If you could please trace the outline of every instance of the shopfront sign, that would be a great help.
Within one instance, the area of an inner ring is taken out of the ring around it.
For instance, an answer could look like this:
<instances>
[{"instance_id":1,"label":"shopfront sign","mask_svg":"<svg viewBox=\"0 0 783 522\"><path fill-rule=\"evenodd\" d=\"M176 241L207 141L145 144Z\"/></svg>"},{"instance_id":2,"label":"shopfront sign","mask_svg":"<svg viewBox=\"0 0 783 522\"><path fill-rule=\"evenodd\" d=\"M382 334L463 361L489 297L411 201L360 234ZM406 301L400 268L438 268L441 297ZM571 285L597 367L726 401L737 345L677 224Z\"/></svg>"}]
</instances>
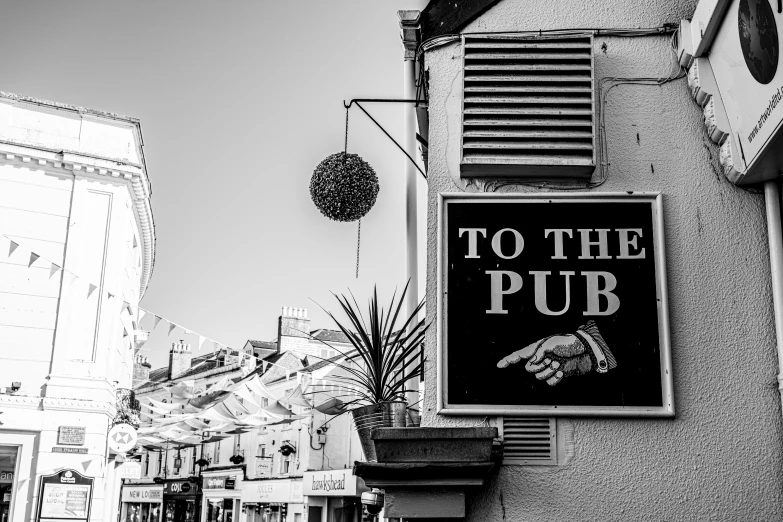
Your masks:
<instances>
[{"instance_id":1,"label":"shopfront sign","mask_svg":"<svg viewBox=\"0 0 783 522\"><path fill-rule=\"evenodd\" d=\"M280 480L247 481L243 483L241 499L243 503L272 503L276 502L285 503L299 503L303 502L302 491L302 481L299 479L283 479Z\"/></svg>"},{"instance_id":2,"label":"shopfront sign","mask_svg":"<svg viewBox=\"0 0 783 522\"><path fill-rule=\"evenodd\" d=\"M5 483L13 483L14 476L14 472L11 470L0 470L0 484Z\"/></svg>"},{"instance_id":3,"label":"shopfront sign","mask_svg":"<svg viewBox=\"0 0 783 522\"><path fill-rule=\"evenodd\" d=\"M235 489L236 480L237 479L233 476L222 475L224 476L203 476L203 489L207 490L208 489L224 489L231 490Z\"/></svg>"},{"instance_id":4,"label":"shopfront sign","mask_svg":"<svg viewBox=\"0 0 783 522\"><path fill-rule=\"evenodd\" d=\"M303 495L308 496L360 496L362 492L370 491L365 485L361 478L353 475L351 469L307 472L303 473Z\"/></svg>"},{"instance_id":5,"label":"shopfront sign","mask_svg":"<svg viewBox=\"0 0 783 522\"><path fill-rule=\"evenodd\" d=\"M58 437L57 444L62 445L85 445L86 427L80 426L60 426L58 432Z\"/></svg>"},{"instance_id":6,"label":"shopfront sign","mask_svg":"<svg viewBox=\"0 0 783 522\"><path fill-rule=\"evenodd\" d=\"M442 194L440 203L439 350L439 414L622 415L669 416L674 414L666 287L661 194L541 194Z\"/></svg>"},{"instance_id":7,"label":"shopfront sign","mask_svg":"<svg viewBox=\"0 0 783 522\"><path fill-rule=\"evenodd\" d=\"M120 477L126 479L141 479L141 465L136 462L125 462L117 467L117 472Z\"/></svg>"},{"instance_id":8,"label":"shopfront sign","mask_svg":"<svg viewBox=\"0 0 783 522\"><path fill-rule=\"evenodd\" d=\"M258 458L256 460L256 466L255 473L256 477L261 478L270 477L272 473L272 459Z\"/></svg>"},{"instance_id":9,"label":"shopfront sign","mask_svg":"<svg viewBox=\"0 0 783 522\"><path fill-rule=\"evenodd\" d=\"M92 488L94 479L82 475L74 470L63 470L58 473L41 477L39 493L39 500L38 519L54 519L85 520L89 518L92 496Z\"/></svg>"},{"instance_id":10,"label":"shopfront sign","mask_svg":"<svg viewBox=\"0 0 783 522\"><path fill-rule=\"evenodd\" d=\"M122 490L122 502L130 502L139 503L146 502L153 503L162 502L163 498L163 488L159 486L129 486L125 485Z\"/></svg>"},{"instance_id":11,"label":"shopfront sign","mask_svg":"<svg viewBox=\"0 0 783 522\"><path fill-rule=\"evenodd\" d=\"M176 481L164 483L164 495L175 497L191 497L197 495L198 491L198 486L187 481Z\"/></svg>"}]
</instances>

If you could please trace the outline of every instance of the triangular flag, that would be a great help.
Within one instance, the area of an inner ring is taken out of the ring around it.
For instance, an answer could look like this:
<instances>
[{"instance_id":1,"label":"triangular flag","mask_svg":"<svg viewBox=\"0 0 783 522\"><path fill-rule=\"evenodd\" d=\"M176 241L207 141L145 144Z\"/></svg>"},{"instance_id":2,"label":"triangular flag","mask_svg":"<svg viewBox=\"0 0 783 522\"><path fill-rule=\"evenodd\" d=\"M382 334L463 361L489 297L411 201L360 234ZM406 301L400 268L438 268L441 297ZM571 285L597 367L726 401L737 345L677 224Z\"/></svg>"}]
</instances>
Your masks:
<instances>
[{"instance_id":1,"label":"triangular flag","mask_svg":"<svg viewBox=\"0 0 783 522\"><path fill-rule=\"evenodd\" d=\"M162 319L162 318L156 315L152 314L154 319L152 330L154 330L160 322Z\"/></svg>"},{"instance_id":2,"label":"triangular flag","mask_svg":"<svg viewBox=\"0 0 783 522\"><path fill-rule=\"evenodd\" d=\"M108 297L110 299L115 297L115 295L110 292L107 291Z\"/></svg>"},{"instance_id":3,"label":"triangular flag","mask_svg":"<svg viewBox=\"0 0 783 522\"><path fill-rule=\"evenodd\" d=\"M191 330L184 328L184 333L187 334L192 334L193 332Z\"/></svg>"},{"instance_id":4,"label":"triangular flag","mask_svg":"<svg viewBox=\"0 0 783 522\"><path fill-rule=\"evenodd\" d=\"M169 329L168 333L170 336L172 332L177 326L175 323L171 322L169 322Z\"/></svg>"},{"instance_id":5,"label":"triangular flag","mask_svg":"<svg viewBox=\"0 0 783 522\"><path fill-rule=\"evenodd\" d=\"M136 248L138 245L135 234L133 237L133 248Z\"/></svg>"},{"instance_id":6,"label":"triangular flag","mask_svg":"<svg viewBox=\"0 0 783 522\"><path fill-rule=\"evenodd\" d=\"M122 310L127 310L132 316L132 311L130 310L130 306L128 302L127 301L123 301L123 306Z\"/></svg>"},{"instance_id":7,"label":"triangular flag","mask_svg":"<svg viewBox=\"0 0 783 522\"><path fill-rule=\"evenodd\" d=\"M267 361L263 361L262 364L262 373L265 373L267 369L268 363Z\"/></svg>"},{"instance_id":8,"label":"triangular flag","mask_svg":"<svg viewBox=\"0 0 783 522\"><path fill-rule=\"evenodd\" d=\"M49 278L50 278L60 270L60 267L54 263L52 263L50 269L50 274Z\"/></svg>"},{"instance_id":9,"label":"triangular flag","mask_svg":"<svg viewBox=\"0 0 783 522\"><path fill-rule=\"evenodd\" d=\"M89 299L89 298L92 294L97 288L96 286L91 283L90 282L89 286L87 298Z\"/></svg>"},{"instance_id":10,"label":"triangular flag","mask_svg":"<svg viewBox=\"0 0 783 522\"><path fill-rule=\"evenodd\" d=\"M18 248L19 244L10 239L10 245L9 252L8 256L10 257L17 248Z\"/></svg>"},{"instance_id":11,"label":"triangular flag","mask_svg":"<svg viewBox=\"0 0 783 522\"><path fill-rule=\"evenodd\" d=\"M70 272L66 272L68 276L68 287L71 287L74 283L76 281L77 277L76 275Z\"/></svg>"},{"instance_id":12,"label":"triangular flag","mask_svg":"<svg viewBox=\"0 0 783 522\"><path fill-rule=\"evenodd\" d=\"M123 338L127 337L128 335L127 329L124 326L123 328Z\"/></svg>"},{"instance_id":13,"label":"triangular flag","mask_svg":"<svg viewBox=\"0 0 783 522\"><path fill-rule=\"evenodd\" d=\"M198 349L201 350L204 343L206 339L204 336L199 335L198 345Z\"/></svg>"},{"instance_id":14,"label":"triangular flag","mask_svg":"<svg viewBox=\"0 0 783 522\"><path fill-rule=\"evenodd\" d=\"M290 371L286 371L286 380L287 382L290 378L291 373Z\"/></svg>"},{"instance_id":15,"label":"triangular flag","mask_svg":"<svg viewBox=\"0 0 783 522\"><path fill-rule=\"evenodd\" d=\"M218 342L214 341L213 342L213 351L218 351L220 346Z\"/></svg>"},{"instance_id":16,"label":"triangular flag","mask_svg":"<svg viewBox=\"0 0 783 522\"><path fill-rule=\"evenodd\" d=\"M139 308L138 311L138 321L140 325L147 313L147 311L143 309Z\"/></svg>"},{"instance_id":17,"label":"triangular flag","mask_svg":"<svg viewBox=\"0 0 783 522\"><path fill-rule=\"evenodd\" d=\"M31 252L29 261L28 266L29 269L31 266L40 256L36 254L33 252Z\"/></svg>"}]
</instances>

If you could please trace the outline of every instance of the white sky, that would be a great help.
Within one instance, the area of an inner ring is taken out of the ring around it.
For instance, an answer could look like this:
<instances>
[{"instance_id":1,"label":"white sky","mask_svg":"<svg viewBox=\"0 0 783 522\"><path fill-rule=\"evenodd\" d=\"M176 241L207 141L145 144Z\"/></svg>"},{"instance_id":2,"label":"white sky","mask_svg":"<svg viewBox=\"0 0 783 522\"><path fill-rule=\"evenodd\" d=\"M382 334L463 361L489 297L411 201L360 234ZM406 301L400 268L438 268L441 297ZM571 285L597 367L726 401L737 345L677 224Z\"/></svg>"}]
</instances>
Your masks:
<instances>
[{"instance_id":1,"label":"white sky","mask_svg":"<svg viewBox=\"0 0 783 522\"><path fill-rule=\"evenodd\" d=\"M404 156L357 108L352 109L348 151L362 155L378 172L381 190L375 207L362 222L361 278L355 280L356 224L335 223L320 215L309 198L309 178L319 161L343 148L344 112L341 100L355 97L402 98L403 63L396 10L424 7L423 0L318 0L234 2L179 1L69 2L10 2L4 6L0 46L4 51L0 90L134 116L141 119L157 237L156 265L142 307L229 346L241 347L248 338L270 340L277 335L277 319L283 306L308 308L313 327L334 327L312 300L332 310L336 304L330 293L352 289L362 303L376 283L383 297L405 282L404 231ZM196 349L197 338L176 330L170 339L161 324L146 346L154 367L165 366L170 342L186 337ZM400 142L402 138L402 106L365 106ZM419 183L420 283L424 280L425 183Z\"/></svg>"}]
</instances>

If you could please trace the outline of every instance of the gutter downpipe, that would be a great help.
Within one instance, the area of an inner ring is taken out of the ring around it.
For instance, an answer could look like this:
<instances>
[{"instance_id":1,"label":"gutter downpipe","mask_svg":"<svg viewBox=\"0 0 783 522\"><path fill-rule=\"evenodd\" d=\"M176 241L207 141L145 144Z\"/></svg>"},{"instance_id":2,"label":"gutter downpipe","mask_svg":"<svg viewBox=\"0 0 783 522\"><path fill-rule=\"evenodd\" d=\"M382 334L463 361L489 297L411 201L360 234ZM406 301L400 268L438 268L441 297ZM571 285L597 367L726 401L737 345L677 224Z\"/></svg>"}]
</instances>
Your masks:
<instances>
[{"instance_id":1,"label":"gutter downpipe","mask_svg":"<svg viewBox=\"0 0 783 522\"><path fill-rule=\"evenodd\" d=\"M777 179L764 182L764 189L771 270L773 305L779 369L778 380L778 388L781 395L781 405L783 409L783 226L781 222L780 195Z\"/></svg>"},{"instance_id":2,"label":"gutter downpipe","mask_svg":"<svg viewBox=\"0 0 783 522\"><path fill-rule=\"evenodd\" d=\"M418 225L417 214L418 198L417 193L418 171L411 161L405 161L406 196L406 277L409 285L406 297L406 317L411 317L419 303L418 280L418 242L417 231ZM420 10L400 10L398 15L404 52L403 99L409 100L416 99L416 53L418 46L418 29ZM416 104L405 104L404 109L404 135L403 146L410 157L416 159L418 154L416 138L417 128ZM419 402L419 379L414 379L408 384L409 390L406 394L407 405L412 406Z\"/></svg>"}]
</instances>

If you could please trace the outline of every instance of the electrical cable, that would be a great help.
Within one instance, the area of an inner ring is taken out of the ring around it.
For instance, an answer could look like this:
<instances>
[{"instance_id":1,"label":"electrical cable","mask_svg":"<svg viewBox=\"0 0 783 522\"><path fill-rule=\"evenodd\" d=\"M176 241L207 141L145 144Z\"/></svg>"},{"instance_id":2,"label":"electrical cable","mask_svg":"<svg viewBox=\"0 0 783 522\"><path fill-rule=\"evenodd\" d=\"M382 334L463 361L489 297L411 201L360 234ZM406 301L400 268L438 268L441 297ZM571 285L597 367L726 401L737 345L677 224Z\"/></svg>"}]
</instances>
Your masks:
<instances>
[{"instance_id":1,"label":"electrical cable","mask_svg":"<svg viewBox=\"0 0 783 522\"><path fill-rule=\"evenodd\" d=\"M685 77L687 73L677 59L677 40L679 29L675 24L665 24L657 28L569 29L526 31L503 33L478 32L436 36L422 42L417 51L417 59L423 59L423 54L428 51L455 41L460 41L464 37L472 37L491 36L495 38L519 39L521 37L541 37L584 36L587 32L594 36L617 37L647 37L671 34L670 45L674 63L673 71L666 77L660 78L648 77L605 77L598 82L597 125L598 156L597 161L598 177L582 184L570 184L557 181L536 182L493 180L485 182L484 189L494 191L505 186L523 186L564 191L592 189L603 185L609 177L609 154L606 133L605 113L608 94L612 89L621 85L655 85L660 86Z\"/></svg>"}]
</instances>

